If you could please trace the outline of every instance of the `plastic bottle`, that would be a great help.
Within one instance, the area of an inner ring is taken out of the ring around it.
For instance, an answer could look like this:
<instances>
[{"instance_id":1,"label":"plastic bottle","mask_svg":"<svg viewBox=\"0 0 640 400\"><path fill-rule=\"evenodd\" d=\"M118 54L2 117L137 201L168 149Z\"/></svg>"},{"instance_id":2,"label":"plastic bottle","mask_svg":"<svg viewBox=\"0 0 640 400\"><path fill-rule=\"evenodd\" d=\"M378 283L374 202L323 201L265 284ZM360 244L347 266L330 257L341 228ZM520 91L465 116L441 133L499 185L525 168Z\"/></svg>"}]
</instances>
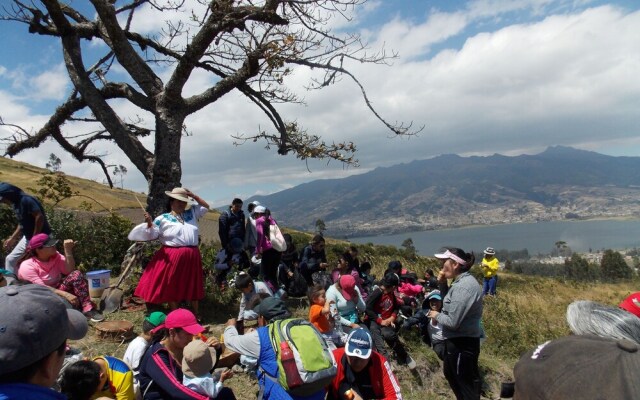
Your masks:
<instances>
[{"instance_id":1,"label":"plastic bottle","mask_svg":"<svg viewBox=\"0 0 640 400\"><path fill-rule=\"evenodd\" d=\"M286 376L287 386L291 389L300 386L304 383L301 378L298 371L293 352L290 347L286 341L282 341L280 344L280 351L281 349L280 359Z\"/></svg>"},{"instance_id":2,"label":"plastic bottle","mask_svg":"<svg viewBox=\"0 0 640 400\"><path fill-rule=\"evenodd\" d=\"M330 306L330 311L332 316L334 320L334 328L336 332L342 336L343 330L342 324L341 321L341 317L339 313L335 304L336 303L332 303Z\"/></svg>"}]
</instances>

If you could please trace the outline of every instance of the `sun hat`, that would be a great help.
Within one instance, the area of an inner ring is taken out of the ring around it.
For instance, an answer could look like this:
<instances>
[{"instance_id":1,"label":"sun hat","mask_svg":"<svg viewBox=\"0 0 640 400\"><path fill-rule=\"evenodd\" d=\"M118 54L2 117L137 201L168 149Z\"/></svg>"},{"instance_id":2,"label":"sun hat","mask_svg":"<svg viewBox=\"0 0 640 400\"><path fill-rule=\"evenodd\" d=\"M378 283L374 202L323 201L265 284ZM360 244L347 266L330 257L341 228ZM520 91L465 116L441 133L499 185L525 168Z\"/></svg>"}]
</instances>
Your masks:
<instances>
[{"instance_id":1,"label":"sun hat","mask_svg":"<svg viewBox=\"0 0 640 400\"><path fill-rule=\"evenodd\" d=\"M215 348L209 346L201 340L193 340L183 349L182 372L189 377L199 377L206 376L214 367L216 359L216 352Z\"/></svg>"},{"instance_id":2,"label":"sun hat","mask_svg":"<svg viewBox=\"0 0 640 400\"><path fill-rule=\"evenodd\" d=\"M345 349L345 353L349 356L357 357L363 359L369 359L371 355L373 347L372 339L370 333L366 330L362 328L358 328L351 331L347 337L346 342Z\"/></svg>"},{"instance_id":3,"label":"sun hat","mask_svg":"<svg viewBox=\"0 0 640 400\"><path fill-rule=\"evenodd\" d=\"M273 297L265 297L256 307L252 308L255 313L269 320L279 317L288 318L291 314L287 308L285 304L281 299Z\"/></svg>"},{"instance_id":4,"label":"sun hat","mask_svg":"<svg viewBox=\"0 0 640 400\"><path fill-rule=\"evenodd\" d=\"M514 369L515 385L514 399L583 399L597 397L611 399L628 399L637 398L640 391L640 345L627 340L618 340L586 335L573 335L544 343L524 354L516 364Z\"/></svg>"},{"instance_id":5,"label":"sun hat","mask_svg":"<svg viewBox=\"0 0 640 400\"><path fill-rule=\"evenodd\" d=\"M639 317L640 317L640 292L635 292L626 297L619 305L619 307Z\"/></svg>"},{"instance_id":6,"label":"sun hat","mask_svg":"<svg viewBox=\"0 0 640 400\"><path fill-rule=\"evenodd\" d=\"M156 327L164 323L167 317L168 316L164 313L160 311L155 311L145 318L146 321Z\"/></svg>"},{"instance_id":7,"label":"sun hat","mask_svg":"<svg viewBox=\"0 0 640 400\"><path fill-rule=\"evenodd\" d=\"M355 288L356 284L355 279L352 275L344 275L340 276L339 280L340 290L341 288L341 293L345 300L349 301L353 299L357 299L357 293Z\"/></svg>"},{"instance_id":8,"label":"sun hat","mask_svg":"<svg viewBox=\"0 0 640 400\"><path fill-rule=\"evenodd\" d=\"M493 247L488 247L482 252L486 255L495 255L496 253Z\"/></svg>"},{"instance_id":9,"label":"sun hat","mask_svg":"<svg viewBox=\"0 0 640 400\"><path fill-rule=\"evenodd\" d=\"M180 328L192 335L196 335L201 333L206 329L198 323L194 314L188 310L179 308L169 313L166 317L165 321L152 330L153 334L163 328L170 329Z\"/></svg>"},{"instance_id":10,"label":"sun hat","mask_svg":"<svg viewBox=\"0 0 640 400\"><path fill-rule=\"evenodd\" d=\"M253 209L253 213L265 213L266 211L266 207L262 206L263 205L258 205Z\"/></svg>"},{"instance_id":11,"label":"sun hat","mask_svg":"<svg viewBox=\"0 0 640 400\"><path fill-rule=\"evenodd\" d=\"M51 236L45 233L40 233L35 235L29 240L28 247L31 249L35 249L55 246L58 242L58 240Z\"/></svg>"},{"instance_id":12,"label":"sun hat","mask_svg":"<svg viewBox=\"0 0 640 400\"><path fill-rule=\"evenodd\" d=\"M455 260L458 264L462 265L466 265L467 263L468 262L464 260L455 254L450 251L451 250L445 249L447 250L442 253L437 253L433 256L439 259L445 259L443 260L450 259Z\"/></svg>"},{"instance_id":13,"label":"sun hat","mask_svg":"<svg viewBox=\"0 0 640 400\"><path fill-rule=\"evenodd\" d=\"M67 308L61 299L47 287L39 285L24 285L20 286L9 286L0 288L0 355L0 376L12 372L17 371L45 357L57 349L68 339L77 340L81 339L86 335L88 328L87 318L79 311Z\"/></svg>"},{"instance_id":14,"label":"sun hat","mask_svg":"<svg viewBox=\"0 0 640 400\"><path fill-rule=\"evenodd\" d=\"M187 195L188 191L185 189L180 187L176 187L170 191L165 191L165 194L170 197L187 203L186 207L184 208L187 210L191 208L192 204L192 199Z\"/></svg>"}]
</instances>

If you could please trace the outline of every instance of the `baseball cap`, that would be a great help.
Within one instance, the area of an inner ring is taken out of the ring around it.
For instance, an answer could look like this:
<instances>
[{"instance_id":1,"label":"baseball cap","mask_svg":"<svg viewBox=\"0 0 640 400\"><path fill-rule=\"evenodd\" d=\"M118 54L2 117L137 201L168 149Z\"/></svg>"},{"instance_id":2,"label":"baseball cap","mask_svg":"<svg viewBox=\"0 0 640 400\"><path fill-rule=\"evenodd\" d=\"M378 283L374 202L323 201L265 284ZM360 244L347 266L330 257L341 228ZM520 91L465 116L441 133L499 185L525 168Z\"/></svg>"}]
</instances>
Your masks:
<instances>
[{"instance_id":1,"label":"baseball cap","mask_svg":"<svg viewBox=\"0 0 640 400\"><path fill-rule=\"evenodd\" d=\"M273 297L265 297L256 307L252 308L255 313L266 318L267 320L271 320L277 317L281 317L288 318L291 314L285 304L281 299Z\"/></svg>"},{"instance_id":2,"label":"baseball cap","mask_svg":"<svg viewBox=\"0 0 640 400\"><path fill-rule=\"evenodd\" d=\"M58 240L53 237L48 235L45 233L40 233L33 236L29 241L28 245L30 249L36 249L46 247L52 247L56 245Z\"/></svg>"},{"instance_id":3,"label":"baseball cap","mask_svg":"<svg viewBox=\"0 0 640 400\"><path fill-rule=\"evenodd\" d=\"M431 292L430 292L428 296L427 295L427 300L433 300L431 299L438 300L442 301L442 298L439 290L435 290Z\"/></svg>"},{"instance_id":4,"label":"baseball cap","mask_svg":"<svg viewBox=\"0 0 640 400\"><path fill-rule=\"evenodd\" d=\"M357 357L363 359L368 359L371 355L373 347L372 339L370 333L366 330L362 328L358 328L360 329L355 329L350 332L346 339L345 352L348 356L352 356Z\"/></svg>"},{"instance_id":5,"label":"baseball cap","mask_svg":"<svg viewBox=\"0 0 640 400\"><path fill-rule=\"evenodd\" d=\"M640 292L635 292L626 297L619 305L619 307L639 317L640 317Z\"/></svg>"},{"instance_id":6,"label":"baseball cap","mask_svg":"<svg viewBox=\"0 0 640 400\"><path fill-rule=\"evenodd\" d=\"M357 294L355 288L355 278L351 275L341 275L339 281L340 287L341 289L341 293L345 300L349 301L353 299L353 298L357 298Z\"/></svg>"},{"instance_id":7,"label":"baseball cap","mask_svg":"<svg viewBox=\"0 0 640 400\"><path fill-rule=\"evenodd\" d=\"M45 357L61 346L66 339L81 340L86 334L88 329L87 319L81 312L67 308L61 299L47 287L39 285L32 284L19 286L7 286L0 289L0 375L17 371Z\"/></svg>"},{"instance_id":8,"label":"baseball cap","mask_svg":"<svg viewBox=\"0 0 640 400\"><path fill-rule=\"evenodd\" d=\"M216 359L216 350L200 340L193 340L183 349L182 372L189 377L202 377L209 373L214 367Z\"/></svg>"},{"instance_id":9,"label":"baseball cap","mask_svg":"<svg viewBox=\"0 0 640 400\"><path fill-rule=\"evenodd\" d=\"M174 328L180 328L192 335L196 335L201 333L206 329L198 323L194 314L188 310L179 308L169 313L166 317L165 321L152 330L153 334L163 328L169 329Z\"/></svg>"},{"instance_id":10,"label":"baseball cap","mask_svg":"<svg viewBox=\"0 0 640 400\"><path fill-rule=\"evenodd\" d=\"M624 339L617 340L586 335L574 335L547 342L524 354L514 367L515 387L514 399L574 399L599 397L613 399L629 399L636 398L640 392L640 345Z\"/></svg>"},{"instance_id":11,"label":"baseball cap","mask_svg":"<svg viewBox=\"0 0 640 400\"><path fill-rule=\"evenodd\" d=\"M151 324L156 327L164 323L167 317L166 314L160 311L155 311L145 318L145 320Z\"/></svg>"}]
</instances>

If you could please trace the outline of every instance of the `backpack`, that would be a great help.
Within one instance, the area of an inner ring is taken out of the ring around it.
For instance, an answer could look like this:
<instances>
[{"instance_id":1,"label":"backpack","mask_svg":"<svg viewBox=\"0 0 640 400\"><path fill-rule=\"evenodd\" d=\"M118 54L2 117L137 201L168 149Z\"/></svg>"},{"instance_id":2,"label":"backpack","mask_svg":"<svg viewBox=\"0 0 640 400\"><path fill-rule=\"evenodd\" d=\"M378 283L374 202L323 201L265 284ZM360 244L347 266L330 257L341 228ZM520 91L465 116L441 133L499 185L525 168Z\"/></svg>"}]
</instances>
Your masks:
<instances>
[{"instance_id":1,"label":"backpack","mask_svg":"<svg viewBox=\"0 0 640 400\"><path fill-rule=\"evenodd\" d=\"M269 335L278 366L279 376L277 383L281 386L290 394L296 396L309 396L315 394L331 383L337 372L337 365L332 352L329 348L325 339L309 321L301 319L286 319L272 322L269 326ZM289 388L287 382L287 376L281 361L280 346L281 341L286 341L293 352L297 369L303 384L294 388ZM275 381L275 378L270 376L263 370L264 375Z\"/></svg>"},{"instance_id":2,"label":"backpack","mask_svg":"<svg viewBox=\"0 0 640 400\"><path fill-rule=\"evenodd\" d=\"M287 292L290 296L295 297L302 297L306 296L308 288L307 282L298 269L299 268L294 268L293 272L293 276L290 278L289 283L287 288Z\"/></svg>"},{"instance_id":3,"label":"backpack","mask_svg":"<svg viewBox=\"0 0 640 400\"><path fill-rule=\"evenodd\" d=\"M269 240L272 246L272 248L279 252L283 252L287 250L287 245L285 239L280 230L277 224L270 225L269 234Z\"/></svg>"}]
</instances>

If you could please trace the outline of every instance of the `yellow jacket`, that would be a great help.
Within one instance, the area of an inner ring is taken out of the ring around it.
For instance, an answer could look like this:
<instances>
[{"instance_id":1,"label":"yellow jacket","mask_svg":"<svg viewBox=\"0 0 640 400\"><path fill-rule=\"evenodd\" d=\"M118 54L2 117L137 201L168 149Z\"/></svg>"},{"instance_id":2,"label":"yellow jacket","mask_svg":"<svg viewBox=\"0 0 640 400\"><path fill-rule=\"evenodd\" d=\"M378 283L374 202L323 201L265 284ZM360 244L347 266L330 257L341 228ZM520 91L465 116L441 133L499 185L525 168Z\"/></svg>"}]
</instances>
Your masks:
<instances>
[{"instance_id":1,"label":"yellow jacket","mask_svg":"<svg viewBox=\"0 0 640 400\"><path fill-rule=\"evenodd\" d=\"M485 278L490 278L496 275L499 268L499 261L495 256L490 260L489 261L486 257L482 259L481 267L482 267L483 274Z\"/></svg>"}]
</instances>

